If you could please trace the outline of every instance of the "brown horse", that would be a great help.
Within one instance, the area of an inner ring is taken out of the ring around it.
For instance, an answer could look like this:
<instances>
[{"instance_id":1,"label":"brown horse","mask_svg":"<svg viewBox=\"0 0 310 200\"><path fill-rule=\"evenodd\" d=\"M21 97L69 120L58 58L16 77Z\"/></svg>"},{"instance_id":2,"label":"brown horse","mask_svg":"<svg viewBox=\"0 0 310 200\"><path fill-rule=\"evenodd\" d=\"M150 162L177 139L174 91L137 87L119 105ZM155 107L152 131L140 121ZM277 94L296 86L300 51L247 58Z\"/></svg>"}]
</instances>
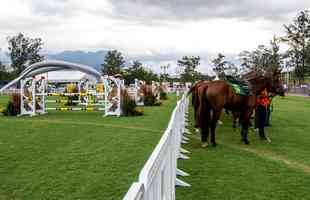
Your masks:
<instances>
[{"instance_id":1,"label":"brown horse","mask_svg":"<svg viewBox=\"0 0 310 200\"><path fill-rule=\"evenodd\" d=\"M253 76L248 78L251 88L251 94L248 96L243 96L237 95L232 87L225 81L213 81L208 83L203 86L198 87L197 95L199 103L198 110L198 125L201 130L201 136L202 146L205 147L208 145L208 141L209 127L211 130L211 142L215 147L216 145L215 135L216 125L220 115L223 108L240 112L240 120L242 128L241 132L242 140L245 144L249 144L248 137L248 129L250 122L250 118L252 114L255 107L256 102L256 98L259 93L266 88L267 90L272 92L276 94L284 95L284 92L280 77L278 72L271 73L270 72L263 74L256 74ZM261 138L266 140L266 137Z\"/></svg>"}]
</instances>

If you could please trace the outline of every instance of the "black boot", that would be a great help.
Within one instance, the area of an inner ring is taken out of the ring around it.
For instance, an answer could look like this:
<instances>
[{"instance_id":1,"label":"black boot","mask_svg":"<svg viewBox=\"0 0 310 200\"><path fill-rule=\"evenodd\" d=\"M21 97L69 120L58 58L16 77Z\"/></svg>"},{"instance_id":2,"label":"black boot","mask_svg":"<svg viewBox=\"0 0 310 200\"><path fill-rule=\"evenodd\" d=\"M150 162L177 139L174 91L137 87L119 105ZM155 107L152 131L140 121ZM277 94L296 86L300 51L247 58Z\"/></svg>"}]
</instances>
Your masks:
<instances>
[{"instance_id":1,"label":"black boot","mask_svg":"<svg viewBox=\"0 0 310 200\"><path fill-rule=\"evenodd\" d=\"M259 133L261 141L262 140L267 140L267 139L265 135L264 128L259 128Z\"/></svg>"}]
</instances>

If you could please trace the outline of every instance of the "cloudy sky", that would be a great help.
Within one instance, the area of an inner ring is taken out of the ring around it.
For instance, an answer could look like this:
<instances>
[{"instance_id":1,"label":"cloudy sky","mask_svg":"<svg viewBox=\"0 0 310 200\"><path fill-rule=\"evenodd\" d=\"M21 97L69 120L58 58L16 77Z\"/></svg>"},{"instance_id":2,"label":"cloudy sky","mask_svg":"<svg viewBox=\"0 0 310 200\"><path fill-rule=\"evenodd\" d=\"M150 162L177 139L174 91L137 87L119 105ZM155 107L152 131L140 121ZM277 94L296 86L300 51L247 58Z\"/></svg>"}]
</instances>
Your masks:
<instances>
[{"instance_id":1,"label":"cloudy sky","mask_svg":"<svg viewBox=\"0 0 310 200\"><path fill-rule=\"evenodd\" d=\"M102 49L120 49L127 57L142 57L151 63L171 63L185 54L200 55L203 59L200 70L208 73L208 63L218 52L233 56L244 50L252 50L260 44L267 44L274 34L283 36L283 24L291 22L293 18L299 11L310 8L310 0L240 0L236 1L230 0L51 0L47 1L39 0L1 0L0 5L0 48L6 49L7 45L6 37L22 32L31 37L41 37L44 42L44 52L53 53L65 50L77 50L94 51Z\"/></svg>"}]
</instances>

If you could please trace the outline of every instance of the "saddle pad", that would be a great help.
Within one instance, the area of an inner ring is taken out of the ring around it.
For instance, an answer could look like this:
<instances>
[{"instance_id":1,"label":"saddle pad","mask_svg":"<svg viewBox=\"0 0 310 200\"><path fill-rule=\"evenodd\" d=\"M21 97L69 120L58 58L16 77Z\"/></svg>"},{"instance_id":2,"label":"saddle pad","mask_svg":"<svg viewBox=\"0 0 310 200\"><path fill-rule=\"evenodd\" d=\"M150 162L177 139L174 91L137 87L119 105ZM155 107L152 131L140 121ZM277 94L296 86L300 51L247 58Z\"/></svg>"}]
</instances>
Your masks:
<instances>
[{"instance_id":1,"label":"saddle pad","mask_svg":"<svg viewBox=\"0 0 310 200\"><path fill-rule=\"evenodd\" d=\"M227 77L227 82L234 90L237 95L245 96L249 96L250 94L248 87L244 85L239 81L232 77Z\"/></svg>"},{"instance_id":2,"label":"saddle pad","mask_svg":"<svg viewBox=\"0 0 310 200\"><path fill-rule=\"evenodd\" d=\"M245 96L249 96L249 93L247 89L243 89L240 85L231 83L230 84L233 88L236 94L238 95Z\"/></svg>"}]
</instances>

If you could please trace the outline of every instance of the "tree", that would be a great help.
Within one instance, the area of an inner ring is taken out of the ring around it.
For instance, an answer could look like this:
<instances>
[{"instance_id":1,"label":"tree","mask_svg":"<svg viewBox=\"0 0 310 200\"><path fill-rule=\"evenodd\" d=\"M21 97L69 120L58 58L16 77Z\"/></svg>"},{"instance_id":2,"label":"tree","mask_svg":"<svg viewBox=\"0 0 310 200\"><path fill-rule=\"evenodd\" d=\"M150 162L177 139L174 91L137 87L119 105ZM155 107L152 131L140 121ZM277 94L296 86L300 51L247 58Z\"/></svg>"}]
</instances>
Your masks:
<instances>
[{"instance_id":1,"label":"tree","mask_svg":"<svg viewBox=\"0 0 310 200\"><path fill-rule=\"evenodd\" d=\"M124 79L126 84L130 84L135 82L134 81L136 78L140 80L141 80L141 76L143 69L142 63L137 60L134 60L132 66L128 68L122 70L122 76Z\"/></svg>"},{"instance_id":2,"label":"tree","mask_svg":"<svg viewBox=\"0 0 310 200\"><path fill-rule=\"evenodd\" d=\"M304 79L307 73L309 73L310 63L308 63L310 58L309 57L308 50L310 43L310 15L308 10L303 10L305 11L301 11L291 24L285 25L284 26L286 32L286 36L281 39L288 44L290 48L287 53L290 59L290 62L295 65L295 74L299 80L299 82L304 82Z\"/></svg>"},{"instance_id":3,"label":"tree","mask_svg":"<svg viewBox=\"0 0 310 200\"><path fill-rule=\"evenodd\" d=\"M144 68L142 63L140 61L136 60L134 60L132 66L128 68L123 70L122 73L124 79L126 83L127 84L134 83L134 81L135 79L142 80L146 81L149 85L152 81L157 81L159 80L158 75L153 72L150 70Z\"/></svg>"},{"instance_id":4,"label":"tree","mask_svg":"<svg viewBox=\"0 0 310 200\"><path fill-rule=\"evenodd\" d=\"M194 78L195 76L195 80L205 80L212 81L215 77L214 76L210 76L206 74L200 73L202 72L196 72L195 70Z\"/></svg>"},{"instance_id":5,"label":"tree","mask_svg":"<svg viewBox=\"0 0 310 200\"><path fill-rule=\"evenodd\" d=\"M0 81L5 80L6 80L6 70L4 64L3 66L1 60L0 62Z\"/></svg>"},{"instance_id":6,"label":"tree","mask_svg":"<svg viewBox=\"0 0 310 200\"><path fill-rule=\"evenodd\" d=\"M8 55L10 56L11 60L11 65L14 71L15 75L17 75L21 73L26 67L26 66L43 60L44 58L40 53L43 43L41 38L31 38L24 36L21 32L17 35L12 37L7 37L9 47L8 48Z\"/></svg>"},{"instance_id":7,"label":"tree","mask_svg":"<svg viewBox=\"0 0 310 200\"><path fill-rule=\"evenodd\" d=\"M308 55L305 60L306 66L309 66L305 69L307 74L310 75L310 44L308 44L306 48L306 55Z\"/></svg>"},{"instance_id":8,"label":"tree","mask_svg":"<svg viewBox=\"0 0 310 200\"><path fill-rule=\"evenodd\" d=\"M213 69L219 79L225 79L226 75L234 76L235 77L239 77L240 73L240 71L238 67L233 63L225 60L225 56L223 54L219 53L217 57L211 61L213 64Z\"/></svg>"},{"instance_id":9,"label":"tree","mask_svg":"<svg viewBox=\"0 0 310 200\"><path fill-rule=\"evenodd\" d=\"M200 63L200 57L198 56L185 56L181 58L183 59L177 61L178 66L180 67L182 72L181 73L181 81L184 82L195 82L195 75L196 71L195 71L198 65L199 67Z\"/></svg>"},{"instance_id":10,"label":"tree","mask_svg":"<svg viewBox=\"0 0 310 200\"><path fill-rule=\"evenodd\" d=\"M12 79L13 78L14 78L11 73L9 73L5 65L4 66L0 60L0 84L1 86L1 82L4 81L4 82Z\"/></svg>"},{"instance_id":11,"label":"tree","mask_svg":"<svg viewBox=\"0 0 310 200\"><path fill-rule=\"evenodd\" d=\"M154 81L158 82L159 80L159 79L158 75L151 70L150 69L146 69L145 71L144 69L144 76L143 74L144 79L140 79L140 80L144 80L147 82L145 83L151 84L153 80Z\"/></svg>"},{"instance_id":12,"label":"tree","mask_svg":"<svg viewBox=\"0 0 310 200\"><path fill-rule=\"evenodd\" d=\"M240 69L241 73L246 72L250 69L252 64L251 57L251 52L247 51L243 51L237 56L239 57L240 65Z\"/></svg>"},{"instance_id":13,"label":"tree","mask_svg":"<svg viewBox=\"0 0 310 200\"><path fill-rule=\"evenodd\" d=\"M169 77L168 72L167 74L167 70L170 68L170 64L166 64L168 65L164 65L160 66L161 70L163 70L163 72L160 76L160 79L164 81L167 81Z\"/></svg>"},{"instance_id":14,"label":"tree","mask_svg":"<svg viewBox=\"0 0 310 200\"><path fill-rule=\"evenodd\" d=\"M225 56L223 54L219 53L217 57L211 61L213 64L213 69L215 73L216 73L219 78L220 79L224 79L226 75L225 76L225 71L227 68L227 61L224 60Z\"/></svg>"},{"instance_id":15,"label":"tree","mask_svg":"<svg viewBox=\"0 0 310 200\"><path fill-rule=\"evenodd\" d=\"M268 47L264 45L260 45L254 50L250 52L248 51L244 51L239 54L240 66L240 73L242 73L252 71L258 72L263 71L268 71L273 70L280 69L283 57L284 56L279 53L279 44L280 40L275 35L272 40L270 42L270 47Z\"/></svg>"},{"instance_id":16,"label":"tree","mask_svg":"<svg viewBox=\"0 0 310 200\"><path fill-rule=\"evenodd\" d=\"M122 70L123 66L124 68L125 61L121 53L116 50L111 50L113 51L108 51L104 59L104 63L100 66L102 66L102 72L103 74L111 76L116 74L120 74Z\"/></svg>"},{"instance_id":17,"label":"tree","mask_svg":"<svg viewBox=\"0 0 310 200\"><path fill-rule=\"evenodd\" d=\"M273 71L277 70L281 70L282 65L281 65L283 62L283 55L279 53L280 47L279 48L280 38L276 37L275 35L272 40L270 42L271 47L270 50L269 64L270 66L268 68Z\"/></svg>"},{"instance_id":18,"label":"tree","mask_svg":"<svg viewBox=\"0 0 310 200\"><path fill-rule=\"evenodd\" d=\"M240 70L234 63L227 61L225 72L225 75L229 75L235 77L235 78L239 78L241 74L241 71Z\"/></svg>"},{"instance_id":19,"label":"tree","mask_svg":"<svg viewBox=\"0 0 310 200\"><path fill-rule=\"evenodd\" d=\"M271 50L267 47L264 45L259 45L256 50L254 50L251 54L251 59L252 63L251 67L251 71L265 71L269 69L270 64Z\"/></svg>"}]
</instances>

